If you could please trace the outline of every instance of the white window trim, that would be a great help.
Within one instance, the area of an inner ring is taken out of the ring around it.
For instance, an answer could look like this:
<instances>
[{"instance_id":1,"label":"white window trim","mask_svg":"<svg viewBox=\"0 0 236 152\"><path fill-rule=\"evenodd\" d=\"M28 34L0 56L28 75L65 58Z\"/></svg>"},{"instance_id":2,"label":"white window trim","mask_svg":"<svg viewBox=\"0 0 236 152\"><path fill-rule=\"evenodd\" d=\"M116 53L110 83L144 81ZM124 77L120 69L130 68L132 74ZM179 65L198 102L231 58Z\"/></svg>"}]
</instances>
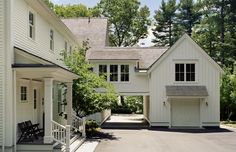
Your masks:
<instances>
[{"instance_id":1,"label":"white window trim","mask_svg":"<svg viewBox=\"0 0 236 152\"><path fill-rule=\"evenodd\" d=\"M198 60L174 60L173 68L172 72L173 70L173 76L174 84L197 84L198 82L198 72L199 74L198 67L198 63L197 65L198 61L197 63ZM195 64L195 81L186 81L186 64ZM175 78L175 65L177 64L184 64L184 81L176 81Z\"/></svg>"},{"instance_id":2,"label":"white window trim","mask_svg":"<svg viewBox=\"0 0 236 152\"><path fill-rule=\"evenodd\" d=\"M107 82L109 82L114 84L123 83L121 84L130 83L131 81L131 68L130 70L131 65L128 63L114 63L110 64L102 63L98 63L97 66L97 73L99 76L99 65L107 65ZM110 65L117 65L118 67L118 81L110 81ZM129 67L129 81L121 81L121 65L128 65Z\"/></svg>"},{"instance_id":3,"label":"white window trim","mask_svg":"<svg viewBox=\"0 0 236 152\"><path fill-rule=\"evenodd\" d=\"M28 28L27 26L28 31L27 34L27 38L33 42L36 42L36 29L37 25L36 27L37 19L36 14L37 14L33 9L29 7L28 10L27 18L27 22ZM31 39L29 30L30 26L29 19L29 15L30 11L33 15L34 19L33 33L33 37Z\"/></svg>"},{"instance_id":4,"label":"white window trim","mask_svg":"<svg viewBox=\"0 0 236 152\"><path fill-rule=\"evenodd\" d=\"M19 98L21 103L27 103L28 101L29 93L29 89L27 85L20 85L19 92ZM26 93L25 91L26 96L26 100L22 100L21 97L22 94L21 89L23 87L27 88L26 89Z\"/></svg>"},{"instance_id":5,"label":"white window trim","mask_svg":"<svg viewBox=\"0 0 236 152\"><path fill-rule=\"evenodd\" d=\"M55 48L55 32L53 28L50 28L49 31L49 50L53 52L54 52ZM53 34L52 40L51 37L51 30ZM52 41L52 49L51 46L51 39Z\"/></svg>"}]
</instances>

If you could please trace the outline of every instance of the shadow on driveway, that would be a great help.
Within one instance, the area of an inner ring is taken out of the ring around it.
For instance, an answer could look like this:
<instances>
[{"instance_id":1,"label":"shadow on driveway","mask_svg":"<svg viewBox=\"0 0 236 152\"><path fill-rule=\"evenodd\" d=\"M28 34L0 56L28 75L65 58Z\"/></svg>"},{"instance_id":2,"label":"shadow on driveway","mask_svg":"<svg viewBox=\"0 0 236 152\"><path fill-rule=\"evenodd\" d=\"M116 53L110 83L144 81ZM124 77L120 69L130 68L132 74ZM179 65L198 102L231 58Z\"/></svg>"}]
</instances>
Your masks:
<instances>
[{"instance_id":1,"label":"shadow on driveway","mask_svg":"<svg viewBox=\"0 0 236 152\"><path fill-rule=\"evenodd\" d=\"M179 128L177 129L161 128L150 128L147 130L154 131L169 132L189 133L223 133L228 132L232 132L234 131L224 128L214 128L198 129L183 129Z\"/></svg>"}]
</instances>

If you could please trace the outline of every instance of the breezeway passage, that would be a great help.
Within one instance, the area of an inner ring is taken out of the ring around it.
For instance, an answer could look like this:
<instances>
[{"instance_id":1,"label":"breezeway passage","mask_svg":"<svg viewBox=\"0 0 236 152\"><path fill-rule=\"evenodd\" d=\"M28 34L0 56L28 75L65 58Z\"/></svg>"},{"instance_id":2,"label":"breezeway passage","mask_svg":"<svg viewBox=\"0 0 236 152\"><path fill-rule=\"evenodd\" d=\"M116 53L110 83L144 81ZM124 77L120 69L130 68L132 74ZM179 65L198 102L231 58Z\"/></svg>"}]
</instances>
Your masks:
<instances>
[{"instance_id":1,"label":"breezeway passage","mask_svg":"<svg viewBox=\"0 0 236 152\"><path fill-rule=\"evenodd\" d=\"M167 130L166 129L160 130L111 130L105 129L104 132L109 133L112 138L108 139L102 139L96 148L94 152L190 152L188 151L195 152L235 152L236 146L236 132L235 128L234 131L222 129L216 130L175 130L171 129Z\"/></svg>"}]
</instances>

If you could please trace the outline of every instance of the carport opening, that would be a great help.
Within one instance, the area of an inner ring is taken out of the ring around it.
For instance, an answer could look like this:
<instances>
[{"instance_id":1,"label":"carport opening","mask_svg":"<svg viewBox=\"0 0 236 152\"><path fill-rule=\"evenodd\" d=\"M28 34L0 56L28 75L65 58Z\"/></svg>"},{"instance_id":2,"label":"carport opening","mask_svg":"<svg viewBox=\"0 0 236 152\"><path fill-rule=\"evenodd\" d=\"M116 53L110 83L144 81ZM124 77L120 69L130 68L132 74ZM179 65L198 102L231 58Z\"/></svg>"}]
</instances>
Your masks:
<instances>
[{"instance_id":1,"label":"carport opening","mask_svg":"<svg viewBox=\"0 0 236 152\"><path fill-rule=\"evenodd\" d=\"M120 96L118 102L114 103L112 106L111 113L114 114L137 114L142 115L143 113L143 96Z\"/></svg>"},{"instance_id":2,"label":"carport opening","mask_svg":"<svg viewBox=\"0 0 236 152\"><path fill-rule=\"evenodd\" d=\"M111 116L107 119L105 123L103 123L103 127L106 126L106 128L110 128L108 127L111 126L111 128L123 128L121 127L127 128L125 127L130 128L145 127L149 126L147 119L147 115L145 115L145 113L147 114L148 112L147 108L149 108L146 103L146 98L143 96L120 96L118 101L117 103L113 103L111 110Z\"/></svg>"}]
</instances>

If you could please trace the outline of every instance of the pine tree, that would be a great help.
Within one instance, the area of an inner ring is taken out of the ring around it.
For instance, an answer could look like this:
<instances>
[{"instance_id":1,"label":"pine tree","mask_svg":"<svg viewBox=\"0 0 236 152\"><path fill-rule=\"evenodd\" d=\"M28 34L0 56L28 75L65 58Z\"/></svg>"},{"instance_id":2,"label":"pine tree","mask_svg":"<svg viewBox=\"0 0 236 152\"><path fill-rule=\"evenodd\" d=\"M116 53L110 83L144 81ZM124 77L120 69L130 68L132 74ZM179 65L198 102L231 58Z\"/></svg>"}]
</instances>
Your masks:
<instances>
[{"instance_id":1,"label":"pine tree","mask_svg":"<svg viewBox=\"0 0 236 152\"><path fill-rule=\"evenodd\" d=\"M180 0L179 7L178 6L178 11L179 13L177 15L178 23L180 26L183 32L185 32L191 36L192 32L192 27L193 29L194 25L198 23L200 19L201 15L200 11L199 13L200 8L198 7L197 3L194 3L194 0Z\"/></svg>"},{"instance_id":2,"label":"pine tree","mask_svg":"<svg viewBox=\"0 0 236 152\"><path fill-rule=\"evenodd\" d=\"M162 1L159 11L158 9L155 13L154 20L155 18L155 28L153 29L153 33L155 37L156 38L151 41L157 46L172 46L175 40L174 35L175 37L175 32L174 28L176 13L177 6L176 5L176 0L169 0L166 2L163 0Z\"/></svg>"}]
</instances>

